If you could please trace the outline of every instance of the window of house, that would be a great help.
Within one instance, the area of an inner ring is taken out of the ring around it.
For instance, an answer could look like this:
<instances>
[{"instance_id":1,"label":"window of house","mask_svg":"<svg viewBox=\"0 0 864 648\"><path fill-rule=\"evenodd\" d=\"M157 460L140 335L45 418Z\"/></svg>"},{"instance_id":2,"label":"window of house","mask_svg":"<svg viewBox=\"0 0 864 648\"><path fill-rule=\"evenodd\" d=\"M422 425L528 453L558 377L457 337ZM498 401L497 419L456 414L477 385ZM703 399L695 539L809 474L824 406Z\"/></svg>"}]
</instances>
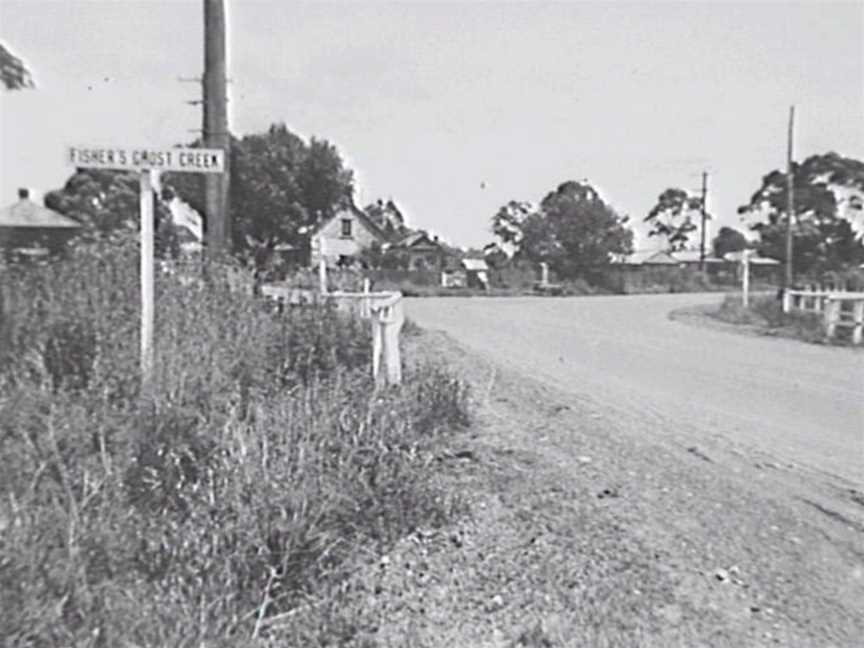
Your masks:
<instances>
[{"instance_id":1,"label":"window of house","mask_svg":"<svg viewBox=\"0 0 864 648\"><path fill-rule=\"evenodd\" d=\"M341 220L341 237L352 237L352 220L347 218Z\"/></svg>"}]
</instances>

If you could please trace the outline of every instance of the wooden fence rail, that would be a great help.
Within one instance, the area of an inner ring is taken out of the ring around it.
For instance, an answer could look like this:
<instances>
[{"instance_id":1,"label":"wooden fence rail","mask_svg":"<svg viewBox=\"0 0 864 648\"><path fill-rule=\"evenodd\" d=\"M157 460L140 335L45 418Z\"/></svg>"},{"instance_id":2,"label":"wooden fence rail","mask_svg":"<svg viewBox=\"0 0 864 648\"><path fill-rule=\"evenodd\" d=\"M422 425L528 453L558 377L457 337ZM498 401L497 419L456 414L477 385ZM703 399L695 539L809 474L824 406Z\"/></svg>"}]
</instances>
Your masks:
<instances>
[{"instance_id":1,"label":"wooden fence rail","mask_svg":"<svg viewBox=\"0 0 864 648\"><path fill-rule=\"evenodd\" d=\"M822 314L826 338L834 338L838 328L852 328L852 344L861 344L864 337L864 292L850 292L830 290L823 290L813 285L809 290L785 290L783 297L783 311L787 313L794 309Z\"/></svg>"}]
</instances>

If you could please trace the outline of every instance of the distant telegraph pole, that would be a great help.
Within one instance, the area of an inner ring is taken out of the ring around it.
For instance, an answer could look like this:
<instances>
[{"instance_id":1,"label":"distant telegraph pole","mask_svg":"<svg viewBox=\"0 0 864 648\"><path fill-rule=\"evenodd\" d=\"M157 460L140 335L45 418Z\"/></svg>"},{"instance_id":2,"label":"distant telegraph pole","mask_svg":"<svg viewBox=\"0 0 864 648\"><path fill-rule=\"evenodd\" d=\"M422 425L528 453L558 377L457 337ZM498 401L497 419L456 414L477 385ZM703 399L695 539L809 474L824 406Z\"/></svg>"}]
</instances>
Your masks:
<instances>
[{"instance_id":1,"label":"distant telegraph pole","mask_svg":"<svg viewBox=\"0 0 864 648\"><path fill-rule=\"evenodd\" d=\"M794 207L793 151L794 115L794 105L790 107L788 128L787 165L787 219L786 242L786 259L785 288L790 289L793 283L793 229Z\"/></svg>"},{"instance_id":2,"label":"distant telegraph pole","mask_svg":"<svg viewBox=\"0 0 864 648\"><path fill-rule=\"evenodd\" d=\"M230 142L227 111L227 79L226 24L224 0L204 0L204 65L203 88L203 138L205 147L224 150L226 163L224 173L206 175L205 182L206 239L208 253L214 257L230 251L229 177L230 159Z\"/></svg>"},{"instance_id":3,"label":"distant telegraph pole","mask_svg":"<svg viewBox=\"0 0 864 648\"><path fill-rule=\"evenodd\" d=\"M700 249L700 271L704 271L705 267L706 247L706 229L707 213L706 209L707 193L707 181L708 175L707 171L703 171L702 174L701 201L701 226Z\"/></svg>"}]
</instances>

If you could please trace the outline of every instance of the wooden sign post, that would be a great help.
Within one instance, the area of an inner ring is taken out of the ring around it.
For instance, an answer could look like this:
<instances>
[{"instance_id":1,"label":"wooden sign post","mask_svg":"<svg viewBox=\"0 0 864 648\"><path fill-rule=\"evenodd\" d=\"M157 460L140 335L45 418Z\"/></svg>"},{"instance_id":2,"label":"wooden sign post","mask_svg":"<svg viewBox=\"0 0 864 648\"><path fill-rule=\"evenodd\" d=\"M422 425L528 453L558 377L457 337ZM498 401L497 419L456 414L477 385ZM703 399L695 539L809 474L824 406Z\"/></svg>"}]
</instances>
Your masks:
<instances>
[{"instance_id":1,"label":"wooden sign post","mask_svg":"<svg viewBox=\"0 0 864 648\"><path fill-rule=\"evenodd\" d=\"M155 228L153 190L156 185L157 174L162 171L209 173L223 173L225 169L225 154L221 149L202 149L170 148L164 149L117 147L82 147L69 147L66 162L78 168L91 168L135 172L139 173L140 198L139 196L141 251L140 263L141 279L141 329L140 362L142 378L142 393L148 394L151 390L154 362L155 297L154 280L154 238Z\"/></svg>"},{"instance_id":2,"label":"wooden sign post","mask_svg":"<svg viewBox=\"0 0 864 648\"><path fill-rule=\"evenodd\" d=\"M150 170L142 170L139 177L140 195L140 238L141 242L140 259L141 318L140 361L143 389L149 391L154 365L154 350L153 343L155 324L154 250L154 240L155 226L153 192L155 171Z\"/></svg>"}]
</instances>

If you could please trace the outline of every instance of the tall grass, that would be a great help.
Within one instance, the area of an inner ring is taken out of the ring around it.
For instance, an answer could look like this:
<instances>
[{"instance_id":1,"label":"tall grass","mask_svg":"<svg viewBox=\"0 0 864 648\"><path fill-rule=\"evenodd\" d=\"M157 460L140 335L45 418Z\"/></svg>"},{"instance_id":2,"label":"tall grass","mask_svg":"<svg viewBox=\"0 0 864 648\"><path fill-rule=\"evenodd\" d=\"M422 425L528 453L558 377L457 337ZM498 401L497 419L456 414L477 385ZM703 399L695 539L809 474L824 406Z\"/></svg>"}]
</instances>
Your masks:
<instances>
[{"instance_id":1,"label":"tall grass","mask_svg":"<svg viewBox=\"0 0 864 648\"><path fill-rule=\"evenodd\" d=\"M376 391L368 374L368 327L320 306L277 313L251 297L228 291L217 279L198 289L164 276L158 281L156 387L151 401L139 400L136 245L122 240L96 245L57 265L3 275L0 370L0 634L8 645L114 646L199 645L263 635L269 616L284 613L336 586L358 553L378 549L418 526L443 524L457 503L433 487L430 456L439 435L467 422L465 387L441 368L423 367L408 372L404 387Z\"/></svg>"}]
</instances>

